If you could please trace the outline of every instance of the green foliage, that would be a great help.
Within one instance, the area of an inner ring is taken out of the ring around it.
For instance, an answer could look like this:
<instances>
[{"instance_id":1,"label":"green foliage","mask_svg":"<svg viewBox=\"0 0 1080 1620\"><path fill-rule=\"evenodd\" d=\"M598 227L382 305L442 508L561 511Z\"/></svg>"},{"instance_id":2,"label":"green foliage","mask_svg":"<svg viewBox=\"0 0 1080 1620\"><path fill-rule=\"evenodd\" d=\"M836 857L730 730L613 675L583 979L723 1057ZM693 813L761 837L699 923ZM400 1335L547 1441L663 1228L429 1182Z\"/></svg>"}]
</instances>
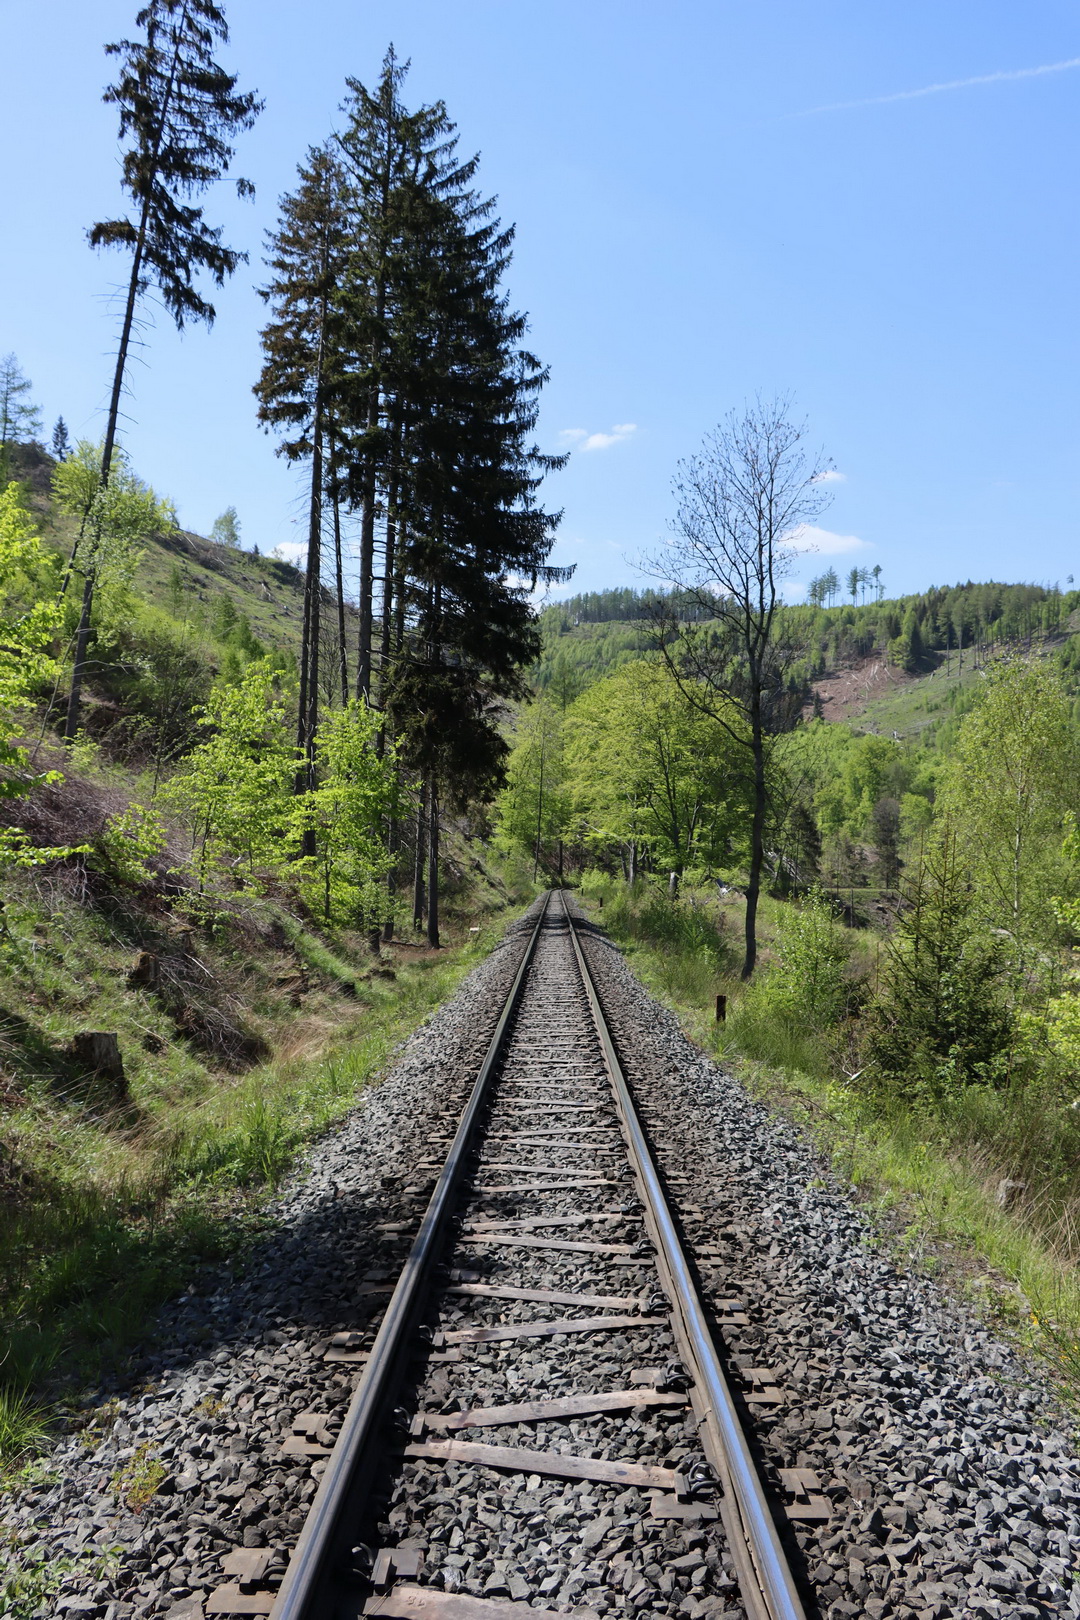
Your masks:
<instances>
[{"instance_id":1,"label":"green foliage","mask_svg":"<svg viewBox=\"0 0 1080 1620\"><path fill-rule=\"evenodd\" d=\"M92 1583L114 1578L120 1567L121 1551L119 1547L98 1548L78 1554L57 1556L55 1549L39 1537L22 1537L11 1531L0 1537L0 1617L4 1620L32 1620L46 1612L47 1601L56 1595L66 1580L77 1575Z\"/></svg>"},{"instance_id":2,"label":"green foliage","mask_svg":"<svg viewBox=\"0 0 1080 1620\"><path fill-rule=\"evenodd\" d=\"M109 1485L117 1497L131 1512L138 1514L145 1508L157 1493L167 1476L167 1471L162 1461L151 1453L149 1442L144 1442L135 1448L133 1455L112 1474Z\"/></svg>"},{"instance_id":3,"label":"green foliage","mask_svg":"<svg viewBox=\"0 0 1080 1620\"><path fill-rule=\"evenodd\" d=\"M230 141L240 131L250 128L263 105L253 93L236 94L237 79L214 61L214 48L228 41L228 28L217 0L187 0L181 8L172 0L148 0L136 18L146 37L108 45L106 51L121 60L117 82L106 91L104 99L120 108L119 137L125 143L121 183L131 198L136 223L126 217L95 223L88 233L91 245L133 253L130 300L153 283L179 329L191 318L213 324L215 309L197 290L196 275L204 269L219 287L246 256L222 244L220 228L211 227L192 199L226 175L233 153ZM240 179L235 182L239 196L252 195L251 182Z\"/></svg>"},{"instance_id":4,"label":"green foliage","mask_svg":"<svg viewBox=\"0 0 1080 1620\"><path fill-rule=\"evenodd\" d=\"M1016 1057L1017 1025L1005 991L1006 962L1001 940L979 924L973 905L973 880L955 833L947 827L929 842L918 871L907 887L904 908L886 946L880 986L868 1016L864 1050L868 1083L927 1090L936 1097L972 1083L1001 1088L1010 1081Z\"/></svg>"},{"instance_id":5,"label":"green foliage","mask_svg":"<svg viewBox=\"0 0 1080 1620\"><path fill-rule=\"evenodd\" d=\"M39 1449L47 1437L51 1415L49 1410L29 1389L0 1385L0 1476L22 1463Z\"/></svg>"},{"instance_id":6,"label":"green foliage","mask_svg":"<svg viewBox=\"0 0 1080 1620\"><path fill-rule=\"evenodd\" d=\"M31 381L22 374L15 353L9 353L0 359L0 489L9 481L11 466L11 445L30 439L41 432L41 410L26 398L31 389Z\"/></svg>"},{"instance_id":7,"label":"green foliage","mask_svg":"<svg viewBox=\"0 0 1080 1620\"><path fill-rule=\"evenodd\" d=\"M571 804L566 782L567 772L564 743L563 715L543 696L519 715L514 745L507 763L506 784L497 802L497 823L502 837L530 854L536 862L551 856L556 844L569 835Z\"/></svg>"},{"instance_id":8,"label":"green foliage","mask_svg":"<svg viewBox=\"0 0 1080 1620\"><path fill-rule=\"evenodd\" d=\"M57 616L47 594L56 589L56 560L43 549L34 521L22 501L19 487L13 482L0 491L0 699L0 709L6 716L48 683L56 668L50 649Z\"/></svg>"},{"instance_id":9,"label":"green foliage","mask_svg":"<svg viewBox=\"0 0 1080 1620\"><path fill-rule=\"evenodd\" d=\"M229 506L215 519L211 532L211 538L215 543L236 548L240 547L240 524L235 506Z\"/></svg>"},{"instance_id":10,"label":"green foliage","mask_svg":"<svg viewBox=\"0 0 1080 1620\"><path fill-rule=\"evenodd\" d=\"M653 851L658 864L681 873L688 865L726 863L739 843L746 812L746 775L741 753L732 736L745 729L733 710L727 726L696 708L661 663L640 659L586 690L566 714L568 789L586 843L599 852L617 845L640 845Z\"/></svg>"},{"instance_id":11,"label":"green foliage","mask_svg":"<svg viewBox=\"0 0 1080 1620\"><path fill-rule=\"evenodd\" d=\"M778 916L774 946L775 961L760 982L748 995L759 997L775 1012L794 1021L803 1021L820 1032L837 1023L849 1009L855 987L847 972L851 954L850 936L839 926L834 905L820 888L811 889L805 897L783 908Z\"/></svg>"},{"instance_id":12,"label":"green foliage","mask_svg":"<svg viewBox=\"0 0 1080 1620\"><path fill-rule=\"evenodd\" d=\"M1080 757L1070 704L1059 673L1049 663L999 662L987 670L976 704L962 722L942 785L941 805L955 831L975 885L977 911L988 926L1007 931L1018 958L1029 946L1047 944L1057 931L1053 900L1070 878L1061 856L1062 835L1074 800Z\"/></svg>"},{"instance_id":13,"label":"green foliage","mask_svg":"<svg viewBox=\"0 0 1080 1620\"><path fill-rule=\"evenodd\" d=\"M47 686L57 669L51 646L56 622L55 607L50 599L56 588L56 561L44 551L33 520L23 504L18 486L12 483L0 490L0 799L26 793L33 780L26 775L26 756L14 741L17 730L16 711Z\"/></svg>"},{"instance_id":14,"label":"green foliage","mask_svg":"<svg viewBox=\"0 0 1080 1620\"><path fill-rule=\"evenodd\" d=\"M153 879L157 875L153 864L167 846L167 833L157 813L133 801L122 811L108 817L93 846L90 864L97 865L122 882L137 886Z\"/></svg>"},{"instance_id":15,"label":"green foliage","mask_svg":"<svg viewBox=\"0 0 1080 1620\"><path fill-rule=\"evenodd\" d=\"M395 810L399 795L397 761L392 748L380 756L375 746L381 719L362 702L354 702L328 713L319 725L315 741L317 786L294 800L291 823L293 841L302 846L313 838L315 851L293 863L292 870L305 901L328 924L361 928L375 920L382 921L387 909L385 878L391 864L384 840L385 821Z\"/></svg>"},{"instance_id":16,"label":"green foliage","mask_svg":"<svg viewBox=\"0 0 1080 1620\"><path fill-rule=\"evenodd\" d=\"M109 623L120 611L140 558L139 546L148 536L176 528L176 514L171 502L158 498L153 489L134 473L124 452L114 448L108 483L101 485L103 447L81 439L71 454L53 470L53 497L59 511L79 519L79 538L73 553L73 567L92 578L97 596L99 622Z\"/></svg>"},{"instance_id":17,"label":"green foliage","mask_svg":"<svg viewBox=\"0 0 1080 1620\"><path fill-rule=\"evenodd\" d=\"M198 723L210 734L186 757L184 769L167 786L166 797L190 816L196 852L195 861L201 889L214 872L238 877L242 866L248 882L256 878L257 869L272 867L282 858L290 811L290 788L296 769L296 753L285 737L285 699L266 663L254 663L245 671L239 683L214 689Z\"/></svg>"}]
</instances>

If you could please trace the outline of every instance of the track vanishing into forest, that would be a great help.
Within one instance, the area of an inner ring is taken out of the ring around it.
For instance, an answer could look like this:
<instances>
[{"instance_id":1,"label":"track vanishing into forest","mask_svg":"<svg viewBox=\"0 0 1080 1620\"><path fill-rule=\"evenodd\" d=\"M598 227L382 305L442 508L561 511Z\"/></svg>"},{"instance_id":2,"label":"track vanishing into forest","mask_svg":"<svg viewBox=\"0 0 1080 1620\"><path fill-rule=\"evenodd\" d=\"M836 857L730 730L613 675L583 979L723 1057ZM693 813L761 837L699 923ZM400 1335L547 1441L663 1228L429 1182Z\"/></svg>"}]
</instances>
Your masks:
<instances>
[{"instance_id":1,"label":"track vanishing into forest","mask_svg":"<svg viewBox=\"0 0 1080 1620\"><path fill-rule=\"evenodd\" d=\"M555 892L544 903L405 1264L393 1286L376 1277L363 1288L355 1327L335 1333L323 1351L328 1360L363 1364L357 1389L336 1437L330 1413L298 1414L285 1451L329 1459L305 1526L271 1608L273 1553L238 1550L229 1581L209 1597L208 1615L269 1612L277 1620L381 1614L408 1620L515 1620L555 1598L579 1615L645 1607L652 1598L695 1590L757 1620L799 1620L804 1611L743 1426L746 1406L781 1398L768 1368L736 1368L734 1386L722 1366L723 1322L711 1316L701 1295L563 898ZM585 1510L591 1521L580 1538L577 1573L549 1579L542 1560L557 1527ZM829 1517L814 1476L804 1469L785 1476L792 1513ZM458 1566L438 1556L458 1546L493 1568L480 1596L459 1589ZM421 1552L416 1540L443 1506L455 1509L450 1537ZM534 1574L504 1572L509 1547L520 1565L539 1556ZM387 1300L377 1329L363 1307Z\"/></svg>"},{"instance_id":2,"label":"track vanishing into forest","mask_svg":"<svg viewBox=\"0 0 1080 1620\"><path fill-rule=\"evenodd\" d=\"M228 1613L327 1620L373 1614L430 1620L520 1620L540 1614L711 1620L805 1612L813 1620L1026 1620L1080 1615L1080 1459L1049 1393L983 1325L895 1255L805 1140L692 1045L572 900L559 893L535 904L307 1157L273 1201L241 1274L210 1264L159 1314L151 1341L97 1390L24 1485L0 1503L9 1545L58 1573L49 1595L19 1620L205 1620ZM611 1033L593 1012L584 960Z\"/></svg>"}]
</instances>

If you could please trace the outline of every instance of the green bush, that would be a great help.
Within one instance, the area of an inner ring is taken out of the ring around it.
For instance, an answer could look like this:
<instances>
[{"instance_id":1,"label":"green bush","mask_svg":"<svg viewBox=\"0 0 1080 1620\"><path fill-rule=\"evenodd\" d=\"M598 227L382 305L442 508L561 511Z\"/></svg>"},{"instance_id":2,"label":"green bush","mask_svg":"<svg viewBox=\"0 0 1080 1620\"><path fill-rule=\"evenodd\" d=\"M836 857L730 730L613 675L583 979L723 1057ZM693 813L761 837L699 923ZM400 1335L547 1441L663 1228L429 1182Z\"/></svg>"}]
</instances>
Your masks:
<instances>
[{"instance_id":1,"label":"green bush","mask_svg":"<svg viewBox=\"0 0 1080 1620\"><path fill-rule=\"evenodd\" d=\"M775 962L748 994L759 997L765 1006L796 1020L805 1020L813 1029L823 1030L837 1023L851 1003L856 986L847 973L852 945L838 924L833 905L820 888L814 888L802 901L786 906L778 916L774 946Z\"/></svg>"},{"instance_id":2,"label":"green bush","mask_svg":"<svg viewBox=\"0 0 1080 1620\"><path fill-rule=\"evenodd\" d=\"M866 1081L919 1088L939 1097L970 1083L1002 1087L1012 1078L1019 1049L1017 1020L1007 998L1007 963L1001 939L980 926L973 917L970 877L960 857L956 839L946 830L928 849L905 895L905 906L887 946L881 986L868 1014L864 1049Z\"/></svg>"}]
</instances>

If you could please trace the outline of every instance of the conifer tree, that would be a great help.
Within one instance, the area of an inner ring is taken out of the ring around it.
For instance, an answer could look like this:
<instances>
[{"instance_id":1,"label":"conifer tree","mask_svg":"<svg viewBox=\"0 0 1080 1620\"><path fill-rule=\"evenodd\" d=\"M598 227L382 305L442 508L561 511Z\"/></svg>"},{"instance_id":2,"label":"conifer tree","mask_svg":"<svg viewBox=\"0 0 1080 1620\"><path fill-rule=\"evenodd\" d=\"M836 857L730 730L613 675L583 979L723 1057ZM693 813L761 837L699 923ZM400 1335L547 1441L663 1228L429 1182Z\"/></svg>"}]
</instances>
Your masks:
<instances>
[{"instance_id":1,"label":"conifer tree","mask_svg":"<svg viewBox=\"0 0 1080 1620\"><path fill-rule=\"evenodd\" d=\"M546 567L557 519L535 504L539 481L563 459L542 456L530 442L546 371L521 347L526 320L510 310L499 288L513 236L490 217L492 206L465 192L429 198L426 284L435 296L416 338L426 338L422 367L414 369L401 459L399 504L405 523L403 566L410 584L413 635L390 689L389 707L406 755L423 769L427 783L429 940L438 944L439 798L487 797L501 783L507 747L494 718L497 704L522 694L521 669L535 658L539 643L527 588L513 580L564 579L569 572Z\"/></svg>"},{"instance_id":2,"label":"conifer tree","mask_svg":"<svg viewBox=\"0 0 1080 1620\"><path fill-rule=\"evenodd\" d=\"M15 354L9 353L0 359L0 489L9 481L10 449L13 444L30 438L41 430L41 410L24 397L30 393L32 385L22 372Z\"/></svg>"},{"instance_id":3,"label":"conifer tree","mask_svg":"<svg viewBox=\"0 0 1080 1620\"><path fill-rule=\"evenodd\" d=\"M68 458L71 448L68 430L64 418L60 416L54 425L51 442L51 452L55 460L62 463Z\"/></svg>"},{"instance_id":4,"label":"conifer tree","mask_svg":"<svg viewBox=\"0 0 1080 1620\"><path fill-rule=\"evenodd\" d=\"M262 333L264 364L256 388L259 420L286 433L277 452L293 462L309 462L308 533L297 743L308 760L297 789L314 786L314 736L317 728L321 589L322 513L326 489L326 448L332 437L343 377L352 339L342 318L337 290L345 273L347 240L344 177L334 153L324 147L312 149L299 172L300 186L282 201L279 228L269 240L273 278L261 295L272 305L273 317Z\"/></svg>"},{"instance_id":5,"label":"conifer tree","mask_svg":"<svg viewBox=\"0 0 1080 1620\"><path fill-rule=\"evenodd\" d=\"M195 277L204 270L219 287L247 256L221 243L221 228L210 225L193 199L227 174L233 155L231 142L237 133L251 127L263 104L254 93L236 93L237 76L227 73L214 58L214 49L229 42L223 8L213 0L150 0L135 17L144 37L106 45L106 52L122 61L117 81L105 91L103 100L120 108L120 142L126 142L121 183L135 204L131 216L94 223L88 234L92 247L118 247L132 256L101 460L101 483L108 485L137 302L153 285L180 330L189 319L212 324L216 310L196 288ZM90 635L94 575L87 571L65 736L73 738L78 728L80 683ZM235 181L239 196L254 195L250 180Z\"/></svg>"},{"instance_id":6,"label":"conifer tree","mask_svg":"<svg viewBox=\"0 0 1080 1620\"><path fill-rule=\"evenodd\" d=\"M263 105L254 93L236 94L237 76L227 73L213 58L215 48L229 41L223 8L212 0L152 0L137 13L136 25L145 35L138 41L125 40L106 46L106 53L122 59L118 81L106 90L103 100L120 108L120 139L127 142L121 182L135 205L134 216L95 223L88 234L92 246L130 250L132 261L105 436L101 475L107 483L137 299L153 284L180 330L191 318L212 325L216 310L195 287L194 277L202 269L219 287L247 256L221 243L221 228L211 226L191 199L228 173L235 133L250 128ZM250 180L235 181L240 196L254 195Z\"/></svg>"},{"instance_id":7,"label":"conifer tree","mask_svg":"<svg viewBox=\"0 0 1080 1620\"><path fill-rule=\"evenodd\" d=\"M405 70L389 50L375 91L349 80L348 121L335 152L313 153L271 245L273 319L264 332L265 363L257 389L260 419L289 433L281 453L310 462L308 599L301 678L301 743L314 737L322 507L331 501L340 581L340 506L360 514L360 565L356 697L383 707L376 747L396 746L406 768L422 777L426 824L416 843L428 845L429 932L438 937L439 805L498 785L505 751L492 706L522 691L520 671L539 647L525 580L543 575L556 521L534 504L538 482L560 459L542 458L530 443L544 371L522 348L525 320L510 312L499 289L512 238L470 189L478 160L458 160L455 131L441 102L409 113L400 96ZM381 534L383 552L377 680L375 633L375 559ZM339 642L344 617L339 586Z\"/></svg>"}]
</instances>

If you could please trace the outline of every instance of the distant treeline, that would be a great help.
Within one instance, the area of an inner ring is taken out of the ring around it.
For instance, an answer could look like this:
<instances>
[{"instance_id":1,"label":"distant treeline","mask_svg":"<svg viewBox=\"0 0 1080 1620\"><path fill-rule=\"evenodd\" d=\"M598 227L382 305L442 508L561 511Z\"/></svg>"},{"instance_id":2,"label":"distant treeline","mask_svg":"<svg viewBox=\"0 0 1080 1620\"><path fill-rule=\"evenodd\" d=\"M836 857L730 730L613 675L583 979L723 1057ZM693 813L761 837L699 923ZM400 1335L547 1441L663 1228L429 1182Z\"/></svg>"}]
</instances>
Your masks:
<instances>
[{"instance_id":1,"label":"distant treeline","mask_svg":"<svg viewBox=\"0 0 1080 1620\"><path fill-rule=\"evenodd\" d=\"M707 617L698 604L686 599L680 602L677 595L649 588L642 590L624 587L605 591L581 593L554 604L543 610L543 624L556 634L582 624L594 624L618 621L649 620L662 607L678 606L681 618L701 620Z\"/></svg>"},{"instance_id":2,"label":"distant treeline","mask_svg":"<svg viewBox=\"0 0 1080 1620\"><path fill-rule=\"evenodd\" d=\"M876 655L914 675L953 660L961 670L970 657L980 662L1005 648L1053 636L1067 636L1072 628L1071 617L1080 605L1080 591L1028 584L978 583L969 581L896 598L829 607L794 605L785 609L807 650L793 674L810 682L856 661ZM651 643L651 622L660 607L680 606L674 598L658 590L624 588L584 593L547 607L541 615L546 649L531 675L535 686L568 702L589 684L641 654ZM1062 651L1062 666L1070 672L1080 668L1080 638L1073 638ZM701 605L686 603L684 617L702 619Z\"/></svg>"},{"instance_id":3,"label":"distant treeline","mask_svg":"<svg viewBox=\"0 0 1080 1620\"><path fill-rule=\"evenodd\" d=\"M1067 631L1069 617L1080 602L1080 592L1028 584L968 583L947 587L931 587L927 591L894 599L830 608L818 607L789 610L801 618L809 617L810 669L811 679L856 659L880 654L912 674L953 656L987 656L1005 646Z\"/></svg>"}]
</instances>

